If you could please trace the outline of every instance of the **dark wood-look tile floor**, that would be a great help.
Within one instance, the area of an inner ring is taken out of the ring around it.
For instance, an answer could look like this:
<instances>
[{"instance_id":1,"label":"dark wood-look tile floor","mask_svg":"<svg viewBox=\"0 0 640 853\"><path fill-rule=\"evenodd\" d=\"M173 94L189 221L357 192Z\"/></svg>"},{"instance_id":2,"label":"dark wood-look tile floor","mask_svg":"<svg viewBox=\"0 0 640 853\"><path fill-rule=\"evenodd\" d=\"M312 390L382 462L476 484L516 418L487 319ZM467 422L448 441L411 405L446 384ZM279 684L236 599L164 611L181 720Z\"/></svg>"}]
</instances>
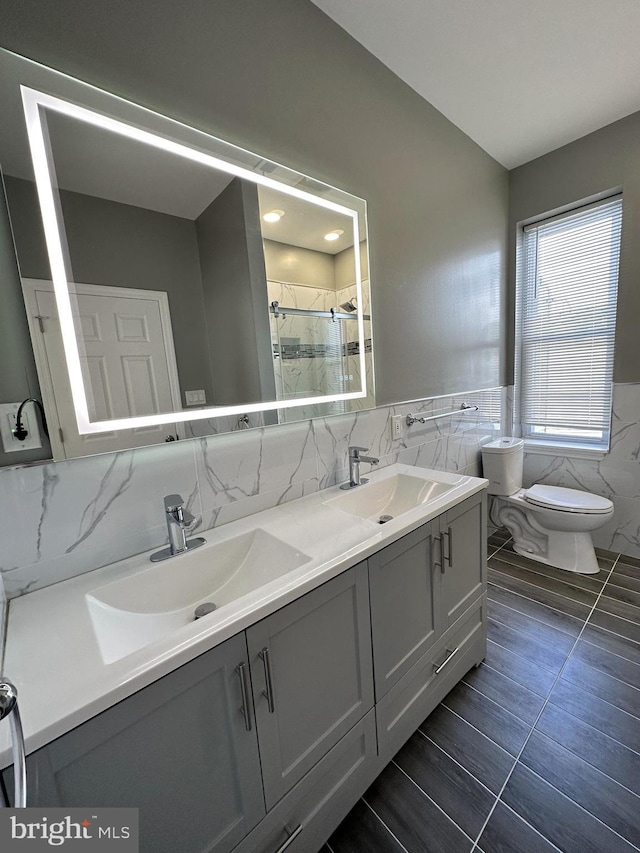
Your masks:
<instances>
[{"instance_id":1,"label":"dark wood-look tile floor","mask_svg":"<svg viewBox=\"0 0 640 853\"><path fill-rule=\"evenodd\" d=\"M576 575L542 565L515 553L508 536L499 530L489 541L488 653L484 664L470 671L421 725L323 847L321 853L557 853L620 853L640 850L640 561L602 552L598 554L601 571L596 575Z\"/></svg>"}]
</instances>

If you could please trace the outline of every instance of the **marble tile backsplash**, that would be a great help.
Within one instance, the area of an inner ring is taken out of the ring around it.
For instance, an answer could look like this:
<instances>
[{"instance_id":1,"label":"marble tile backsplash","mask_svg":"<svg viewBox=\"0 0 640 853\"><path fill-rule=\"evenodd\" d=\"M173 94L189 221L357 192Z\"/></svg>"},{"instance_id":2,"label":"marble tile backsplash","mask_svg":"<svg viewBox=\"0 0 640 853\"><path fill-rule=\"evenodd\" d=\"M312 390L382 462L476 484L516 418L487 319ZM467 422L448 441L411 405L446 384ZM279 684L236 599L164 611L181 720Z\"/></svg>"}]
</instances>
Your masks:
<instances>
[{"instance_id":1,"label":"marble tile backsplash","mask_svg":"<svg viewBox=\"0 0 640 853\"><path fill-rule=\"evenodd\" d=\"M0 470L0 516L5 520L0 568L8 599L162 545L167 540L162 501L165 494L180 493L204 530L322 489L347 479L347 446L356 444L369 448L383 466L399 462L476 475L480 473L480 444L497 433L498 425L493 422L500 390L448 397L208 437L67 461ZM415 411L435 413L459 411L462 402L480 406L479 410L404 429L403 440L391 441L390 416Z\"/></svg>"},{"instance_id":2,"label":"marble tile backsplash","mask_svg":"<svg viewBox=\"0 0 640 853\"><path fill-rule=\"evenodd\" d=\"M610 450L601 460L555 455L525 454L524 467L524 486L531 486L534 482L580 489L610 498L616 507L613 519L604 527L593 532L592 536L596 546L633 557L640 557L640 383L615 383L613 390L612 433Z\"/></svg>"}]
</instances>

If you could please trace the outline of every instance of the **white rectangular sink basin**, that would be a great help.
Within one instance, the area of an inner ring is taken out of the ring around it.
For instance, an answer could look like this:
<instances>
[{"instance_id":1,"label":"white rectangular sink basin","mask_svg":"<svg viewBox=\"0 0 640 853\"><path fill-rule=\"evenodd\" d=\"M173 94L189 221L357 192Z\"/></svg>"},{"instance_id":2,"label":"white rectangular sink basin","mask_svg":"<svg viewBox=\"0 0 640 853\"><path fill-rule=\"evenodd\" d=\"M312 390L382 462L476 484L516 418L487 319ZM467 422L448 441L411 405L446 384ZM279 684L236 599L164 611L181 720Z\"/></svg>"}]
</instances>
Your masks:
<instances>
[{"instance_id":1,"label":"white rectangular sink basin","mask_svg":"<svg viewBox=\"0 0 640 853\"><path fill-rule=\"evenodd\" d=\"M216 610L202 619L214 619L217 610L308 562L311 558L260 528L223 542L204 545L196 550L173 557L98 588L85 596L93 628L105 663L111 663L169 634L195 620L194 610L202 603L216 604Z\"/></svg>"},{"instance_id":2,"label":"white rectangular sink basin","mask_svg":"<svg viewBox=\"0 0 640 853\"><path fill-rule=\"evenodd\" d=\"M414 509L429 504L455 487L454 484L447 483L403 473L399 473L377 482L358 486L326 502L327 505L359 517L383 523Z\"/></svg>"}]
</instances>

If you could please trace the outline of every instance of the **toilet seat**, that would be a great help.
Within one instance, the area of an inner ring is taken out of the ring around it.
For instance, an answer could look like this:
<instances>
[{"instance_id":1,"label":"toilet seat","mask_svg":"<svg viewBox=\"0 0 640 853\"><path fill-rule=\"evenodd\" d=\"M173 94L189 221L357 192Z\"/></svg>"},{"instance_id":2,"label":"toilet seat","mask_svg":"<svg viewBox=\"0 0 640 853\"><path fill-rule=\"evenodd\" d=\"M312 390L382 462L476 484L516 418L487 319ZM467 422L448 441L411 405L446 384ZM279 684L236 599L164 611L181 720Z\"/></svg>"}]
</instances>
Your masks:
<instances>
[{"instance_id":1,"label":"toilet seat","mask_svg":"<svg viewBox=\"0 0 640 853\"><path fill-rule=\"evenodd\" d=\"M607 498L574 489L536 484L524 492L523 496L527 502L533 505L556 511L572 513L588 514L593 515L610 513L613 508L612 502Z\"/></svg>"}]
</instances>

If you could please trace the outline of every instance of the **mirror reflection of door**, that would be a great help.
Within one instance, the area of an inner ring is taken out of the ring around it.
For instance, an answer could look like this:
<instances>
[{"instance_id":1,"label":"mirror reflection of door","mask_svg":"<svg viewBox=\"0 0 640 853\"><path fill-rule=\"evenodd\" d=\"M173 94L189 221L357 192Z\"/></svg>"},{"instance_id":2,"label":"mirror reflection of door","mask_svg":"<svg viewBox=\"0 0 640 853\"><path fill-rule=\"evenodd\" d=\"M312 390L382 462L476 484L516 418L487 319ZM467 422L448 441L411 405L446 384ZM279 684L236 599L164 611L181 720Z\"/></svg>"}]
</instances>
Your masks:
<instances>
[{"instance_id":1,"label":"mirror reflection of door","mask_svg":"<svg viewBox=\"0 0 640 853\"><path fill-rule=\"evenodd\" d=\"M180 410L181 404L167 294L160 291L135 290L130 288L75 284L77 310L74 314L77 332L81 345L81 361L91 421L122 418ZM169 436L182 437L182 431L175 423L107 433L80 435L77 428L52 282L25 278L23 288L39 378L48 415L54 458L70 458L164 442Z\"/></svg>"}]
</instances>

